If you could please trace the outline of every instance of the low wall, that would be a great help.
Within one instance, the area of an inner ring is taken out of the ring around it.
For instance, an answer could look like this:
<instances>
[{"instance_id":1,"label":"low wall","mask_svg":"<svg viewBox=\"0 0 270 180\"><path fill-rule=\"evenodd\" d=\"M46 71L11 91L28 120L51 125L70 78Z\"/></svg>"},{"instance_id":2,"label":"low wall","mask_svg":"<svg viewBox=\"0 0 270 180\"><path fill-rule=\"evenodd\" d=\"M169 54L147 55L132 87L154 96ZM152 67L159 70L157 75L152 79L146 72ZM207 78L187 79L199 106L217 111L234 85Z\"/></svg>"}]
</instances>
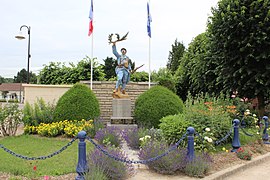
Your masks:
<instances>
[{"instance_id":1,"label":"low wall","mask_svg":"<svg viewBox=\"0 0 270 180\"><path fill-rule=\"evenodd\" d=\"M37 98L43 98L45 102L50 103L56 104L59 98L68 90L73 86L71 85L42 85L24 84L25 97L24 102L28 102L33 105ZM101 112L101 116L100 116L104 123L109 122L112 115L112 92L115 86L115 82L109 81L94 81L92 84L92 89L96 96L99 101ZM133 114L135 103L137 97L144 92L150 88L148 82L131 82L126 86L126 91L131 99L131 113ZM90 81L81 81L81 83L88 85L90 89ZM154 83L151 83L151 87L155 85Z\"/></svg>"},{"instance_id":2,"label":"low wall","mask_svg":"<svg viewBox=\"0 0 270 180\"><path fill-rule=\"evenodd\" d=\"M24 99L24 103L28 102L29 103L32 105L33 104L37 101L38 98L42 98L46 103L49 103L56 104L56 103L61 96L73 86L71 85L46 85L28 84L23 84L24 90L24 95L25 93Z\"/></svg>"}]
</instances>

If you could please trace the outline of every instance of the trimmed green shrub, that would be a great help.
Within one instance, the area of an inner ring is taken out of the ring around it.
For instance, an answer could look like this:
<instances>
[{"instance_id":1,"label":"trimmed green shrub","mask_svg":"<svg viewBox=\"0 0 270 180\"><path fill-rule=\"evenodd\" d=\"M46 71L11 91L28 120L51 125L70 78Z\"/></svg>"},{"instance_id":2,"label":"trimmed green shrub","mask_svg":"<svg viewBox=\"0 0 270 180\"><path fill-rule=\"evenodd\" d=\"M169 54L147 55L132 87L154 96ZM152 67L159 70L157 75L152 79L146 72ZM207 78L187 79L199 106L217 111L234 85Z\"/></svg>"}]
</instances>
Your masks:
<instances>
[{"instance_id":1,"label":"trimmed green shrub","mask_svg":"<svg viewBox=\"0 0 270 180\"><path fill-rule=\"evenodd\" d=\"M215 151L215 148L213 143L216 139L213 135L214 130L210 128L204 128L203 130L204 125L203 124L199 124L188 119L186 114L184 112L183 114L173 115L168 116L161 119L160 128L163 133L163 137L164 137L168 144L174 144L181 139L183 135L187 132L187 128L192 126L195 130L195 132L199 133L200 137L196 137L194 138L195 146L194 146L196 151L200 151L209 152ZM181 142L179 146L182 147L187 147L187 140L185 137L184 141Z\"/></svg>"},{"instance_id":2,"label":"trimmed green shrub","mask_svg":"<svg viewBox=\"0 0 270 180\"><path fill-rule=\"evenodd\" d=\"M168 143L169 144L173 144L177 142L187 131L187 128L190 127L190 126L195 128L195 126L192 122L188 121L185 119L185 115L181 114L177 114L179 115L170 115L163 118L159 121L161 122L159 126L162 131L163 134L165 139ZM185 142L184 145L181 147L185 147L186 146Z\"/></svg>"},{"instance_id":3,"label":"trimmed green shrub","mask_svg":"<svg viewBox=\"0 0 270 180\"><path fill-rule=\"evenodd\" d=\"M93 119L99 116L100 114L99 103L94 93L87 86L83 84L77 83L62 96L60 98L57 103L54 114L54 118L56 121L67 120L78 120L87 119L85 120Z\"/></svg>"},{"instance_id":4,"label":"trimmed green shrub","mask_svg":"<svg viewBox=\"0 0 270 180\"><path fill-rule=\"evenodd\" d=\"M168 89L164 87L160 86L154 86L139 96L136 101L135 104L134 116L138 123L141 125L148 127L153 127L157 128L160 122L159 120L165 116L178 114L183 112L183 102L178 96Z\"/></svg>"}]
</instances>

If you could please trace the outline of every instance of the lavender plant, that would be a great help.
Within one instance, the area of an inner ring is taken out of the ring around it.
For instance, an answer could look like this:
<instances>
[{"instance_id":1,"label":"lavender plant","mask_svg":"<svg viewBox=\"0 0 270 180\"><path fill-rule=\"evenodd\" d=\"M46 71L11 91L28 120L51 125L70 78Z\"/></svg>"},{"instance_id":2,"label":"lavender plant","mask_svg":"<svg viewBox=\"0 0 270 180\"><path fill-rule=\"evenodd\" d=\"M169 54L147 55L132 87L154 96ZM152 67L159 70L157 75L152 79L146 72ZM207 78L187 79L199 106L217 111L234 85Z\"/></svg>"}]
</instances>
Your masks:
<instances>
[{"instance_id":1,"label":"lavender plant","mask_svg":"<svg viewBox=\"0 0 270 180\"><path fill-rule=\"evenodd\" d=\"M210 167L212 161L209 155L205 153L200 153L202 154L197 154L194 159L194 160L187 162L187 163L184 169L185 174L187 174L189 176L196 177L200 177L200 178L205 176L205 174L209 171Z\"/></svg>"},{"instance_id":2,"label":"lavender plant","mask_svg":"<svg viewBox=\"0 0 270 180\"><path fill-rule=\"evenodd\" d=\"M131 128L133 129L128 129L123 131L122 134L122 136L127 143L128 146L133 149L139 149L140 145L140 140L138 140L148 134L148 130L143 128Z\"/></svg>"},{"instance_id":3,"label":"lavender plant","mask_svg":"<svg viewBox=\"0 0 270 180\"><path fill-rule=\"evenodd\" d=\"M176 148L176 149L170 152L165 156L157 160L151 162L147 164L148 168L153 170L159 173L164 174L172 174L178 170L182 170L185 166L185 164L186 150ZM164 153L170 148L164 140L159 141L153 140L149 142L150 143L144 145L139 152L139 157L142 161L143 160L149 159L155 157Z\"/></svg>"},{"instance_id":4,"label":"lavender plant","mask_svg":"<svg viewBox=\"0 0 270 180\"><path fill-rule=\"evenodd\" d=\"M101 145L108 146L120 147L121 145L121 137L120 139L119 134L120 130L114 127L106 127L106 128L98 130L96 133L95 138Z\"/></svg>"},{"instance_id":5,"label":"lavender plant","mask_svg":"<svg viewBox=\"0 0 270 180\"><path fill-rule=\"evenodd\" d=\"M90 171L85 175L85 179L88 180L108 180L108 179L104 171L104 170L99 167L92 166L90 169Z\"/></svg>"},{"instance_id":6,"label":"lavender plant","mask_svg":"<svg viewBox=\"0 0 270 180\"><path fill-rule=\"evenodd\" d=\"M120 180L125 179L130 176L134 173L134 166L130 164L126 164L122 162L115 160L115 159L108 156L103 153L98 149L95 149L89 153L88 158L89 171L88 176L92 176L90 175L96 173L95 171L97 170L104 173L108 179L115 180ZM120 158L126 160L127 158L126 154L121 151L121 150L110 147L105 150L110 154L118 158Z\"/></svg>"}]
</instances>

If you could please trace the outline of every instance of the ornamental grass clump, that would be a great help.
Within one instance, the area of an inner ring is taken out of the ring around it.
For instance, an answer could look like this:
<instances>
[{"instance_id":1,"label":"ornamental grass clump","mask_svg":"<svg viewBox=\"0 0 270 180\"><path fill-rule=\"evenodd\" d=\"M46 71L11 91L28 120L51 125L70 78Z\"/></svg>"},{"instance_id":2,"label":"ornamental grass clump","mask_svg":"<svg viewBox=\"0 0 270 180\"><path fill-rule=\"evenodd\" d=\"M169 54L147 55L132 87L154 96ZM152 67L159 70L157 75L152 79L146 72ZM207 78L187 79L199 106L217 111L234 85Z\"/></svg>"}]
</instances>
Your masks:
<instances>
[{"instance_id":1,"label":"ornamental grass clump","mask_svg":"<svg viewBox=\"0 0 270 180\"><path fill-rule=\"evenodd\" d=\"M240 147L240 148L237 149L236 154L237 152L237 157L243 160L251 160L252 158L252 153L246 149Z\"/></svg>"},{"instance_id":2,"label":"ornamental grass clump","mask_svg":"<svg viewBox=\"0 0 270 180\"><path fill-rule=\"evenodd\" d=\"M133 174L134 174L134 168L132 164L122 163L124 162L117 161L113 158L109 157L99 150L99 149L95 148L88 156L88 161L89 171L87 175L87 176L91 177L93 174L97 174L97 169L99 172L99 176L101 171L102 172L103 172L107 178L107 179L114 180L121 180L126 179ZM128 160L126 154L121 151L121 150L110 147L105 149L110 155L124 160Z\"/></svg>"},{"instance_id":3,"label":"ornamental grass clump","mask_svg":"<svg viewBox=\"0 0 270 180\"><path fill-rule=\"evenodd\" d=\"M120 134L120 130L114 127L108 127L101 129L98 131L97 131L95 136L94 139L96 139L99 143L100 144L104 146L108 146L119 147L121 146L121 139L119 135Z\"/></svg>"},{"instance_id":4,"label":"ornamental grass clump","mask_svg":"<svg viewBox=\"0 0 270 180\"><path fill-rule=\"evenodd\" d=\"M150 169L162 174L174 174L176 171L181 170L185 167L185 158L187 153L186 150L176 148L170 152L168 154L157 160L152 161L146 164L149 168ZM167 152L171 147L167 145L168 144L164 141L157 141L153 140L143 146L139 152L139 157L141 160L145 160L153 158Z\"/></svg>"},{"instance_id":5,"label":"ornamental grass clump","mask_svg":"<svg viewBox=\"0 0 270 180\"><path fill-rule=\"evenodd\" d=\"M206 173L210 170L211 163L212 161L209 155L205 153L200 153L202 154L197 154L193 160L191 161L187 161L186 165L184 169L184 173L188 175L188 176L197 177L204 177Z\"/></svg>"}]
</instances>

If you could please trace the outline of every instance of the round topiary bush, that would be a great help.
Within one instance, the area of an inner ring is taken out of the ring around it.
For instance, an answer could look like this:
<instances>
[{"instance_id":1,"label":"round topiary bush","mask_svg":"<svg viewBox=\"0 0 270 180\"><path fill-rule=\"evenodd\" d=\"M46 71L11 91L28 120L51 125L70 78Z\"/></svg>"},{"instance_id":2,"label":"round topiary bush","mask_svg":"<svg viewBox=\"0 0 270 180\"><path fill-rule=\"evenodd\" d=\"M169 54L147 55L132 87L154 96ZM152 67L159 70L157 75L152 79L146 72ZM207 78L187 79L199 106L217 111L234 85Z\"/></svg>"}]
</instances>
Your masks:
<instances>
[{"instance_id":1,"label":"round topiary bush","mask_svg":"<svg viewBox=\"0 0 270 180\"><path fill-rule=\"evenodd\" d=\"M55 121L68 120L72 120L93 119L99 116L100 114L99 103L94 93L86 85L77 83L62 96L60 98L57 103L54 114L54 117Z\"/></svg>"},{"instance_id":2,"label":"round topiary bush","mask_svg":"<svg viewBox=\"0 0 270 180\"><path fill-rule=\"evenodd\" d=\"M135 104L134 116L138 123L141 125L148 127L153 127L157 128L160 123L160 119L166 116L178 114L183 112L183 106L184 106L183 102L178 96L168 89L164 87L160 86L154 86L139 96L136 101Z\"/></svg>"}]
</instances>

